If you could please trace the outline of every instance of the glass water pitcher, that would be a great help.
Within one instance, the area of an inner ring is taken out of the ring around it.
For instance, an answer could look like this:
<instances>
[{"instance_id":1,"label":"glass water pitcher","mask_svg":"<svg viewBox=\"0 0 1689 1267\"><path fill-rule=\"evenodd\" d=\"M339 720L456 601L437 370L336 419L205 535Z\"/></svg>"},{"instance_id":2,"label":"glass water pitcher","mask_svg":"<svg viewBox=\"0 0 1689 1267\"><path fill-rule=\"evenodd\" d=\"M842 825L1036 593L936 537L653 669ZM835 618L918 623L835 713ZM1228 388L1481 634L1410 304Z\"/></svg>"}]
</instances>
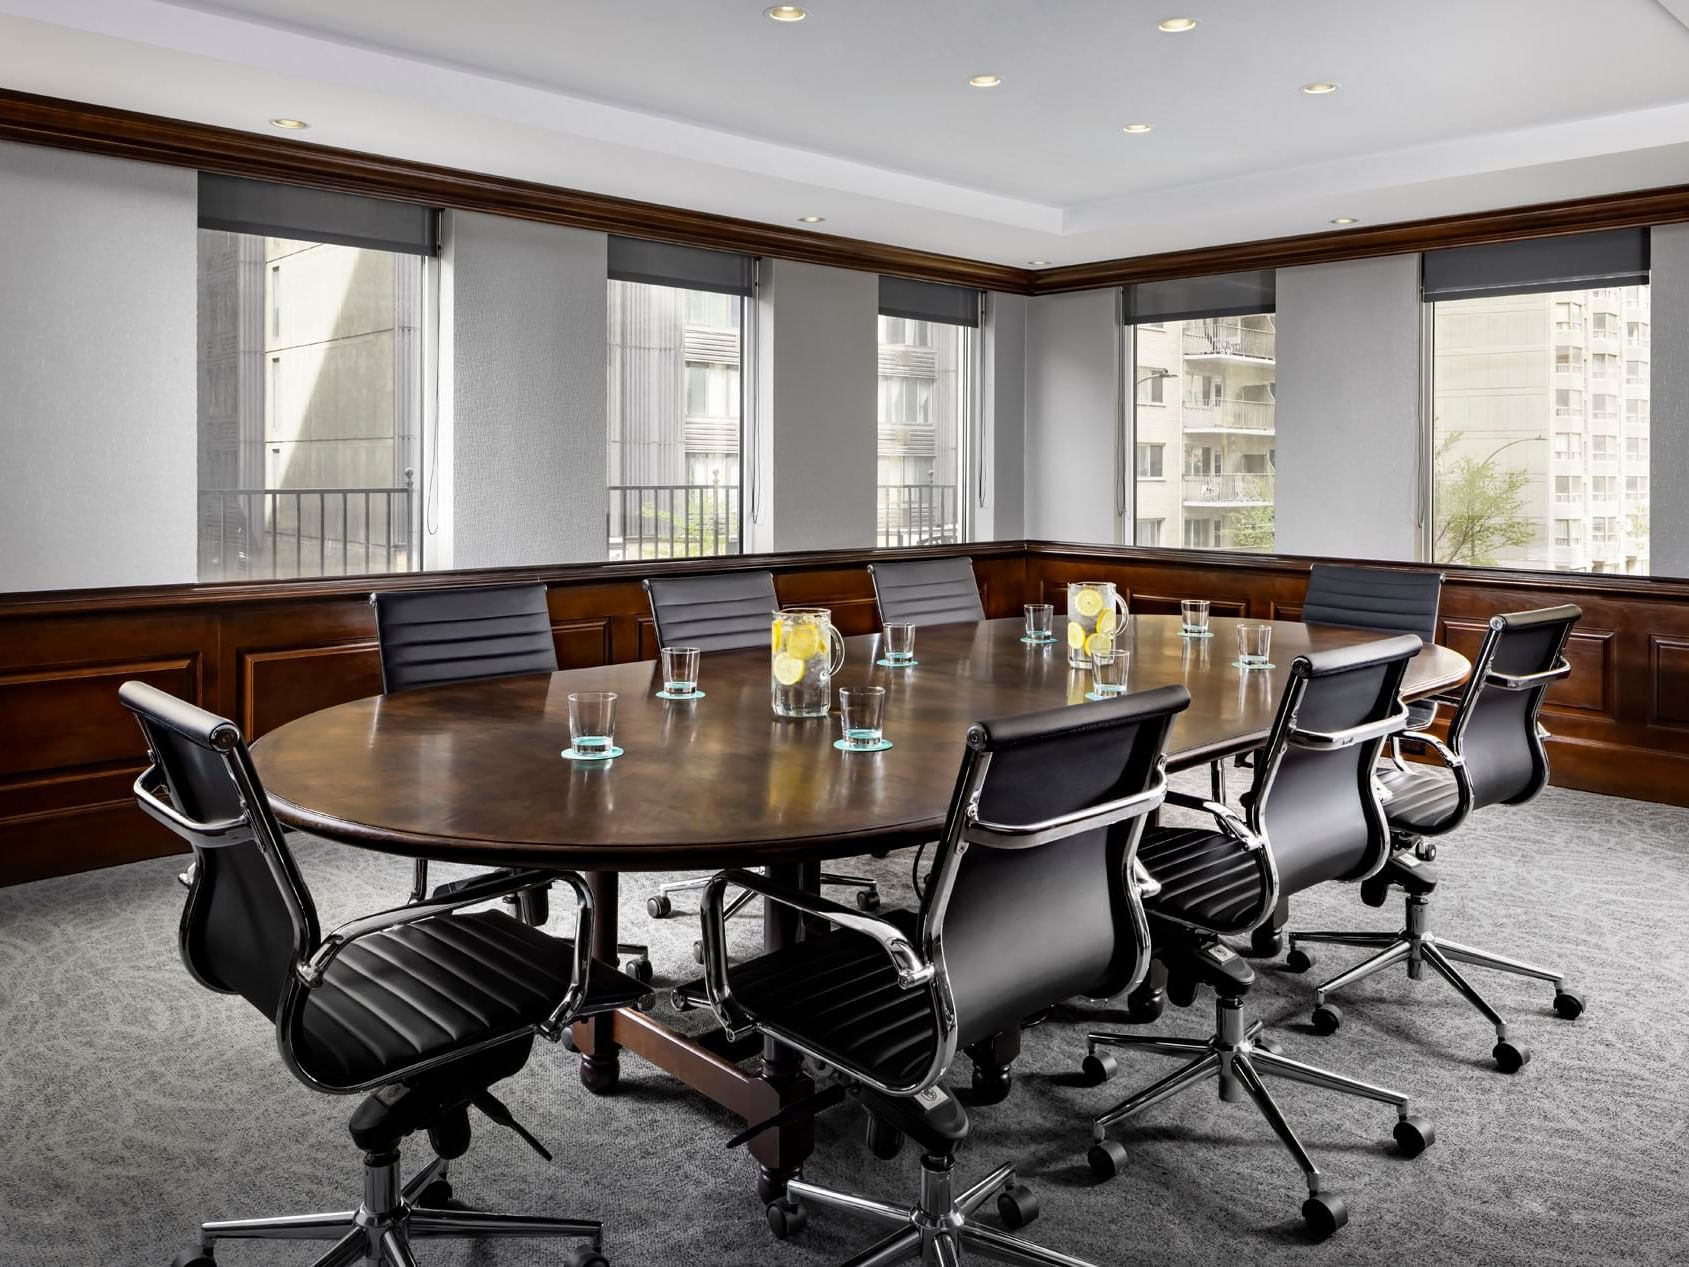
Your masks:
<instances>
[{"instance_id":1,"label":"glass water pitcher","mask_svg":"<svg viewBox=\"0 0 1689 1267\"><path fill-rule=\"evenodd\" d=\"M846 646L832 623L830 610L822 608L792 608L773 612L771 648L771 699L773 712L780 717L826 717L831 706L831 678L843 667Z\"/></svg>"},{"instance_id":2,"label":"glass water pitcher","mask_svg":"<svg viewBox=\"0 0 1689 1267\"><path fill-rule=\"evenodd\" d=\"M1126 602L1112 582L1069 583L1067 590L1067 638L1070 666L1090 670L1093 652L1114 650L1114 638L1122 631L1128 615Z\"/></svg>"}]
</instances>

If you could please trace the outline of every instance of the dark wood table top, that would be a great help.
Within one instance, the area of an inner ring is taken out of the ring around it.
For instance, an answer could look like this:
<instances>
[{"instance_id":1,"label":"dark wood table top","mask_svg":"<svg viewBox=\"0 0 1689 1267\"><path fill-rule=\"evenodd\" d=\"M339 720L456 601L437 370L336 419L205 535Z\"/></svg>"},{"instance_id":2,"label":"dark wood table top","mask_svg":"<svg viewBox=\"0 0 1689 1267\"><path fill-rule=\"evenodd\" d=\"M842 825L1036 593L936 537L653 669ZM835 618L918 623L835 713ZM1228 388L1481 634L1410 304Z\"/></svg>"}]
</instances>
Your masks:
<instances>
[{"instance_id":1,"label":"dark wood table top","mask_svg":"<svg viewBox=\"0 0 1689 1267\"><path fill-rule=\"evenodd\" d=\"M1022 644L1019 618L920 629L913 670L877 668L878 635L853 637L835 687L871 683L888 687L884 731L895 747L872 755L839 752L837 716L798 721L776 718L770 708L770 655L763 649L705 655L701 672L702 701L674 702L657 699L658 669L650 661L428 688L349 702L285 724L253 745L254 758L282 821L334 839L405 855L488 863L618 871L689 869L851 856L882 840L894 845L932 838L943 822L970 722L1079 702L1089 687L1089 673L1069 672L1064 643L1038 649ZM1137 616L1119 645L1131 648L1133 689L1184 682L1193 701L1171 730L1168 761L1175 770L1255 747L1265 740L1290 665L1299 652L1373 641L1365 632L1274 621L1271 670L1242 674L1236 668L1235 620L1215 619L1213 637L1195 642L1178 636L1178 617ZM582 690L618 692L616 740L626 754L603 765L566 761L568 693ZM1464 656L1430 645L1410 665L1405 690L1410 697L1434 693L1463 681L1470 666Z\"/></svg>"}]
</instances>

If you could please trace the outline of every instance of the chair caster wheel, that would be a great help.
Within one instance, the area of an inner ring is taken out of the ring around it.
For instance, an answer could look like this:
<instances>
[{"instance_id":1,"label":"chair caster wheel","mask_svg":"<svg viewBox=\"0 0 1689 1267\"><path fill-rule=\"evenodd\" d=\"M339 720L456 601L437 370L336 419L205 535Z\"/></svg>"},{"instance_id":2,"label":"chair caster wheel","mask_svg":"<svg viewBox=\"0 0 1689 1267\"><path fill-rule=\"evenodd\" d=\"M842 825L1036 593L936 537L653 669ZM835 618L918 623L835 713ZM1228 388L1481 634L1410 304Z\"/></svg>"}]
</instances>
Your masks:
<instances>
[{"instance_id":1,"label":"chair caster wheel","mask_svg":"<svg viewBox=\"0 0 1689 1267\"><path fill-rule=\"evenodd\" d=\"M673 913L673 903L667 895L660 894L648 898L646 905L648 914L652 919L661 919L666 918Z\"/></svg>"},{"instance_id":2,"label":"chair caster wheel","mask_svg":"<svg viewBox=\"0 0 1689 1267\"><path fill-rule=\"evenodd\" d=\"M1342 1023L1343 1013L1341 1008L1333 1004L1323 1004L1316 1008L1312 1015L1312 1026L1316 1034L1329 1035L1337 1032Z\"/></svg>"},{"instance_id":3,"label":"chair caster wheel","mask_svg":"<svg viewBox=\"0 0 1689 1267\"><path fill-rule=\"evenodd\" d=\"M1105 1052L1092 1052L1083 1059L1081 1066L1081 1074L1087 1085L1100 1085L1111 1079L1118 1071L1118 1063L1112 1054Z\"/></svg>"},{"instance_id":4,"label":"chair caster wheel","mask_svg":"<svg viewBox=\"0 0 1689 1267\"><path fill-rule=\"evenodd\" d=\"M1292 948L1286 956L1283 966L1284 970L1291 973L1305 973L1313 967L1316 961L1312 955L1300 948Z\"/></svg>"},{"instance_id":5,"label":"chair caster wheel","mask_svg":"<svg viewBox=\"0 0 1689 1267\"><path fill-rule=\"evenodd\" d=\"M1348 1213L1342 1198L1329 1194L1312 1195L1303 1203L1302 1214L1311 1235L1317 1240L1325 1240L1348 1222Z\"/></svg>"},{"instance_id":6,"label":"chair caster wheel","mask_svg":"<svg viewBox=\"0 0 1689 1267\"><path fill-rule=\"evenodd\" d=\"M705 962L704 947L702 940L698 940L693 942L693 950L692 950L694 962L701 965Z\"/></svg>"},{"instance_id":7,"label":"chair caster wheel","mask_svg":"<svg viewBox=\"0 0 1689 1267\"><path fill-rule=\"evenodd\" d=\"M871 1111L867 1116L867 1123L865 1133L865 1141L871 1154L880 1160L889 1161L899 1156L903 1143L903 1134L894 1127L878 1118Z\"/></svg>"},{"instance_id":8,"label":"chair caster wheel","mask_svg":"<svg viewBox=\"0 0 1689 1267\"><path fill-rule=\"evenodd\" d=\"M996 1204L999 1217L1004 1226L1011 1230L1018 1230L1033 1222L1038 1216L1040 1211L1037 1197L1028 1186L1018 1183L999 1194Z\"/></svg>"},{"instance_id":9,"label":"chair caster wheel","mask_svg":"<svg viewBox=\"0 0 1689 1267\"><path fill-rule=\"evenodd\" d=\"M856 892L854 900L858 909L864 912L872 912L878 910L881 905L881 899L877 889L860 889Z\"/></svg>"},{"instance_id":10,"label":"chair caster wheel","mask_svg":"<svg viewBox=\"0 0 1689 1267\"><path fill-rule=\"evenodd\" d=\"M654 978L654 974L650 959L641 957L628 960L624 966L624 971L627 975L644 984L650 984Z\"/></svg>"},{"instance_id":11,"label":"chair caster wheel","mask_svg":"<svg viewBox=\"0 0 1689 1267\"><path fill-rule=\"evenodd\" d=\"M1389 881L1375 877L1361 882L1360 893L1363 902L1370 907L1379 908L1384 906L1388 900L1390 885Z\"/></svg>"},{"instance_id":12,"label":"chair caster wheel","mask_svg":"<svg viewBox=\"0 0 1689 1267\"><path fill-rule=\"evenodd\" d=\"M440 1208L453 1199L453 1187L447 1179L434 1179L419 1192L416 1204L428 1208Z\"/></svg>"},{"instance_id":13,"label":"chair caster wheel","mask_svg":"<svg viewBox=\"0 0 1689 1267\"><path fill-rule=\"evenodd\" d=\"M1572 1020L1581 1015L1584 1009L1584 1003L1580 996L1561 990L1556 993L1553 1002L1553 1009L1561 1019Z\"/></svg>"},{"instance_id":14,"label":"chair caster wheel","mask_svg":"<svg viewBox=\"0 0 1689 1267\"><path fill-rule=\"evenodd\" d=\"M565 1267L610 1267L609 1262L600 1251L589 1247L581 1247L570 1253L565 1259Z\"/></svg>"},{"instance_id":15,"label":"chair caster wheel","mask_svg":"<svg viewBox=\"0 0 1689 1267\"><path fill-rule=\"evenodd\" d=\"M1494 1046L1492 1053L1498 1070L1505 1073L1515 1073L1531 1060L1531 1054L1529 1049L1518 1047L1503 1039Z\"/></svg>"},{"instance_id":16,"label":"chair caster wheel","mask_svg":"<svg viewBox=\"0 0 1689 1267\"><path fill-rule=\"evenodd\" d=\"M1259 958L1276 958L1284 949L1284 938L1281 931L1264 926L1253 931L1250 940L1250 957Z\"/></svg>"},{"instance_id":17,"label":"chair caster wheel","mask_svg":"<svg viewBox=\"0 0 1689 1267\"><path fill-rule=\"evenodd\" d=\"M1265 1037L1257 1037L1253 1042L1254 1047L1269 1054L1282 1054L1282 1046L1275 1040Z\"/></svg>"},{"instance_id":18,"label":"chair caster wheel","mask_svg":"<svg viewBox=\"0 0 1689 1267\"><path fill-rule=\"evenodd\" d=\"M579 1047L574 1038L573 1025L564 1028L559 1041L564 1050L573 1053L579 1053Z\"/></svg>"},{"instance_id":19,"label":"chair caster wheel","mask_svg":"<svg viewBox=\"0 0 1689 1267\"><path fill-rule=\"evenodd\" d=\"M1087 1151L1086 1160L1094 1179L1099 1183L1108 1181L1123 1171L1127 1163L1127 1151L1118 1140L1104 1139L1093 1144Z\"/></svg>"},{"instance_id":20,"label":"chair caster wheel","mask_svg":"<svg viewBox=\"0 0 1689 1267\"><path fill-rule=\"evenodd\" d=\"M182 1251L172 1259L171 1267L217 1267L211 1250L207 1248L195 1247L197 1248Z\"/></svg>"},{"instance_id":21,"label":"chair caster wheel","mask_svg":"<svg viewBox=\"0 0 1689 1267\"><path fill-rule=\"evenodd\" d=\"M778 1240L785 1240L805 1229L808 1221L807 1209L799 1202L782 1198L769 1203L766 1209L767 1222L773 1236Z\"/></svg>"},{"instance_id":22,"label":"chair caster wheel","mask_svg":"<svg viewBox=\"0 0 1689 1267\"><path fill-rule=\"evenodd\" d=\"M1394 1129L1394 1138L1403 1156L1407 1158L1416 1158L1435 1142L1435 1128L1426 1120L1416 1116L1410 1116L1399 1120Z\"/></svg>"}]
</instances>

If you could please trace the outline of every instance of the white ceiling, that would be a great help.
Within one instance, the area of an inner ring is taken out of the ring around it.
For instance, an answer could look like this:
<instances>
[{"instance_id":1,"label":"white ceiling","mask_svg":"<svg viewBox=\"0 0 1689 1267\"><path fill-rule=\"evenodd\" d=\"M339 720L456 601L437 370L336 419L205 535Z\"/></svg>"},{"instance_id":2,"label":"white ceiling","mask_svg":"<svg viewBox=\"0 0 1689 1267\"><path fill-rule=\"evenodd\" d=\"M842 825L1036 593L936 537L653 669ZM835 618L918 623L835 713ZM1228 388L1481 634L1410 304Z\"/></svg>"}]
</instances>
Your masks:
<instances>
[{"instance_id":1,"label":"white ceiling","mask_svg":"<svg viewBox=\"0 0 1689 1267\"><path fill-rule=\"evenodd\" d=\"M274 114L310 120L304 139L787 224L808 213L827 216L821 230L1013 264L1041 258L1059 264L1323 229L1339 214L1370 223L1689 181L1689 0L1062 0L809 0L806 22L771 23L755 0L0 0L0 85L260 131ZM1155 21L1176 14L1198 18L1196 31L1165 36ZM1297 86L1316 79L1340 82L1337 94L1308 97ZM970 89L968 75L1001 74L997 89ZM1148 121L1151 134L1125 136L1121 124Z\"/></svg>"}]
</instances>

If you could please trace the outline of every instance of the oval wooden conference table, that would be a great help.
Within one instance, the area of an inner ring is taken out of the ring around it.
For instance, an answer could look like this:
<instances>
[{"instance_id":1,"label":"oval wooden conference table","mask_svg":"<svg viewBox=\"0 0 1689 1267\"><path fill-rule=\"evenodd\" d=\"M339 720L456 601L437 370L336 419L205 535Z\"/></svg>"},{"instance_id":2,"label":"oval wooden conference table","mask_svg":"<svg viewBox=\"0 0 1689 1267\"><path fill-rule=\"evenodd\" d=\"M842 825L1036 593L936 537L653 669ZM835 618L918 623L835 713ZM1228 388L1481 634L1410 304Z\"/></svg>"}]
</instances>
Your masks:
<instances>
[{"instance_id":1,"label":"oval wooden conference table","mask_svg":"<svg viewBox=\"0 0 1689 1267\"><path fill-rule=\"evenodd\" d=\"M873 683L888 688L884 725L893 749L869 755L839 752L837 719L776 719L770 708L770 655L762 648L704 656L698 701L656 699L660 670L644 662L426 688L346 703L290 722L255 743L253 756L282 821L351 846L450 861L586 871L595 895L594 954L616 961L618 872L764 866L785 882L816 887L820 861L934 839L943 823L970 722L1079 702L1090 675L1068 670L1065 642L1037 648L1022 643L1019 618L919 629L911 669L878 668L879 635L848 638L846 663L833 685ZM1193 701L1170 731L1168 765L1175 771L1255 748L1265 741L1289 667L1299 653L1377 640L1363 631L1273 621L1272 669L1242 673L1235 666L1237 620L1214 619L1210 639L1181 638L1177 616L1135 616L1118 645L1132 650L1131 687L1184 683ZM810 1092L794 1053L770 1043L752 1072L741 1065L755 1050L681 1036L649 1015L629 1011L577 1026L583 1082L601 1092L616 1085L618 1049L625 1046L752 1122ZM626 754L602 765L566 761L570 691L617 691L616 740ZM808 1121L765 1132L753 1142L765 1198L783 1189L811 1148ZM1405 696L1433 695L1462 681L1470 667L1464 656L1428 645L1408 667ZM978 1075L1005 1090L1018 1033L972 1052ZM799 934L789 911L765 911L765 942L776 948Z\"/></svg>"}]
</instances>

